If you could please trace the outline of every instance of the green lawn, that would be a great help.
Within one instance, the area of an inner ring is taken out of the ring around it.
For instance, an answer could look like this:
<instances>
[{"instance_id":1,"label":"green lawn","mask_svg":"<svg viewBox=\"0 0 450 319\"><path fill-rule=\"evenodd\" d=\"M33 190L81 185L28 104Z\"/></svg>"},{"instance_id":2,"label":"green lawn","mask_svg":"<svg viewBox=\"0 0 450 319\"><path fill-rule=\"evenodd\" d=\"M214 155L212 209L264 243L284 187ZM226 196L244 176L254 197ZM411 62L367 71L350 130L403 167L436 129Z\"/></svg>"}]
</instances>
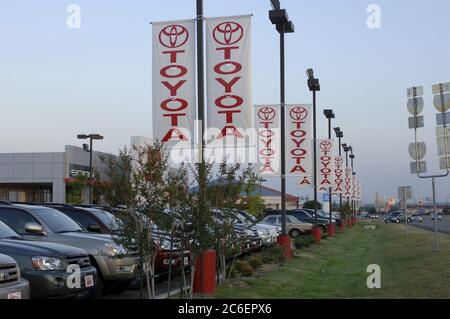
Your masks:
<instances>
[{"instance_id":1,"label":"green lawn","mask_svg":"<svg viewBox=\"0 0 450 319\"><path fill-rule=\"evenodd\" d=\"M404 225L384 224L379 224L376 231L365 231L361 225L313 247L302 250L299 256L291 262L261 277L252 279L243 279L243 282L219 287L215 298L363 298L450 298L450 236L440 235L441 245L441 253L433 252L434 240L433 233L417 229L411 229L409 236L405 234ZM369 275L366 271L368 264L378 264L381 268L381 289L367 289L366 280Z\"/></svg>"}]
</instances>

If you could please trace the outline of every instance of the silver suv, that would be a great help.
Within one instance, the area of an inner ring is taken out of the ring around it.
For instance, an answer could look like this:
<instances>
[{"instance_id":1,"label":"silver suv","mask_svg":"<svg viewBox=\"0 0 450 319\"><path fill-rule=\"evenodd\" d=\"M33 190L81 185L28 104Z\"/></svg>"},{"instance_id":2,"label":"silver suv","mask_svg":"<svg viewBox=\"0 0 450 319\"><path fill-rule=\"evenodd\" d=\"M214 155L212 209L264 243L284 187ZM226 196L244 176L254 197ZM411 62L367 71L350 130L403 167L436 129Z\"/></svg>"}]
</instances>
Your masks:
<instances>
[{"instance_id":1,"label":"silver suv","mask_svg":"<svg viewBox=\"0 0 450 319\"><path fill-rule=\"evenodd\" d=\"M21 278L20 270L17 264L14 259L8 256L0 254L0 299L28 299L30 291L29 284L26 280Z\"/></svg>"}]
</instances>

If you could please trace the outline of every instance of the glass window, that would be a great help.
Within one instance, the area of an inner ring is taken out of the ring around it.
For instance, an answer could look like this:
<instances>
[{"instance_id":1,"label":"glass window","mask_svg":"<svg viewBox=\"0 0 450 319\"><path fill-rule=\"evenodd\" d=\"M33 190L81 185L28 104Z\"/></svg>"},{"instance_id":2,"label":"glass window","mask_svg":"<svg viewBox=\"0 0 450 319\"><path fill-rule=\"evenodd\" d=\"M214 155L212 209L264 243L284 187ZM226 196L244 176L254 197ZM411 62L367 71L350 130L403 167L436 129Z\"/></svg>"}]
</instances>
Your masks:
<instances>
[{"instance_id":1,"label":"glass window","mask_svg":"<svg viewBox=\"0 0 450 319\"><path fill-rule=\"evenodd\" d=\"M18 233L23 235L28 234L25 230L25 225L28 223L38 223L38 221L30 214L24 211L17 209L9 209L2 208L0 211L0 220L2 221Z\"/></svg>"},{"instance_id":2,"label":"glass window","mask_svg":"<svg viewBox=\"0 0 450 319\"><path fill-rule=\"evenodd\" d=\"M86 230L90 224L97 224L97 221L91 216L87 213L78 211L66 210L68 211L64 211L64 213L79 224Z\"/></svg>"},{"instance_id":3,"label":"glass window","mask_svg":"<svg viewBox=\"0 0 450 319\"><path fill-rule=\"evenodd\" d=\"M18 236L20 235L15 232L8 226L4 223L0 221L0 239L1 239Z\"/></svg>"},{"instance_id":4,"label":"glass window","mask_svg":"<svg viewBox=\"0 0 450 319\"><path fill-rule=\"evenodd\" d=\"M37 208L32 211L37 214L48 226L52 231L56 233L69 232L75 232L82 231L82 228L73 220L67 216L63 213L57 210L49 208Z\"/></svg>"},{"instance_id":5,"label":"glass window","mask_svg":"<svg viewBox=\"0 0 450 319\"><path fill-rule=\"evenodd\" d=\"M266 223L273 225L275 225L277 222L277 217L275 216L271 217L270 217L266 219Z\"/></svg>"},{"instance_id":6,"label":"glass window","mask_svg":"<svg viewBox=\"0 0 450 319\"><path fill-rule=\"evenodd\" d=\"M120 226L119 227L119 222L117 218L109 212L97 209L90 209L88 210L92 213L106 225L109 229L114 230L118 230Z\"/></svg>"}]
</instances>

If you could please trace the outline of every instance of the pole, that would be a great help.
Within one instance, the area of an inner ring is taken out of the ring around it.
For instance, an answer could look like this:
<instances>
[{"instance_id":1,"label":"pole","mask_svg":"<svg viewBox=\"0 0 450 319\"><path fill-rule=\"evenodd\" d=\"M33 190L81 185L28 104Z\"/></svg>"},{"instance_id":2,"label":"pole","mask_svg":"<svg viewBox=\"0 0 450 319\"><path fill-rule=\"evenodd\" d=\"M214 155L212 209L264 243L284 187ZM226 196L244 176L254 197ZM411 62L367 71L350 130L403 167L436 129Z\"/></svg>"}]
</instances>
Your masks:
<instances>
[{"instance_id":1,"label":"pole","mask_svg":"<svg viewBox=\"0 0 450 319\"><path fill-rule=\"evenodd\" d=\"M329 223L331 226L332 222L332 189L330 186L329 191ZM332 117L328 118L328 137L331 141L331 118Z\"/></svg>"},{"instance_id":2,"label":"pole","mask_svg":"<svg viewBox=\"0 0 450 319\"><path fill-rule=\"evenodd\" d=\"M90 152L89 150L90 158L90 162L89 183L89 204L93 205L92 197L92 193L93 169L92 165L93 159L93 140L91 136L90 139Z\"/></svg>"},{"instance_id":3,"label":"pole","mask_svg":"<svg viewBox=\"0 0 450 319\"><path fill-rule=\"evenodd\" d=\"M286 175L285 162L285 28L284 24L281 25L280 40L280 86L281 128L281 196L282 224L282 236L287 236L286 225L286 180L285 173Z\"/></svg>"},{"instance_id":4,"label":"pole","mask_svg":"<svg viewBox=\"0 0 450 319\"><path fill-rule=\"evenodd\" d=\"M438 230L438 222L437 209L436 200L435 181L435 177L432 177L432 184L433 202L434 215L435 237L435 247L434 251L437 252L439 252Z\"/></svg>"},{"instance_id":5,"label":"pole","mask_svg":"<svg viewBox=\"0 0 450 319\"><path fill-rule=\"evenodd\" d=\"M339 156L342 156L342 150L341 137L338 138L339 142ZM342 215L342 190L339 197L340 203L340 212Z\"/></svg>"},{"instance_id":6,"label":"pole","mask_svg":"<svg viewBox=\"0 0 450 319\"><path fill-rule=\"evenodd\" d=\"M314 198L314 213L315 211L314 217L315 225L313 226L317 226L317 156L316 127L316 91L314 88L313 93L313 164L314 170L313 174Z\"/></svg>"},{"instance_id":7,"label":"pole","mask_svg":"<svg viewBox=\"0 0 450 319\"><path fill-rule=\"evenodd\" d=\"M404 188L404 201L405 217L405 221L406 235L408 235L408 219L407 202L407 191L405 186Z\"/></svg>"}]
</instances>

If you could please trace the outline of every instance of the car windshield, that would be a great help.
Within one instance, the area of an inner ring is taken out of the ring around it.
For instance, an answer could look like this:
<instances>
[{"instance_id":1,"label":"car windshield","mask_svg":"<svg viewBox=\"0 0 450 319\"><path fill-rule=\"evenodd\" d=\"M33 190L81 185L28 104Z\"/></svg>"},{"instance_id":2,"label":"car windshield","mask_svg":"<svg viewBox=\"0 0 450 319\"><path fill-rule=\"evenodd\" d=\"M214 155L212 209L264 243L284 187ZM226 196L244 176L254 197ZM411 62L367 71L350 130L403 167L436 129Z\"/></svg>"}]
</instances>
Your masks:
<instances>
[{"instance_id":1,"label":"car windshield","mask_svg":"<svg viewBox=\"0 0 450 319\"><path fill-rule=\"evenodd\" d=\"M39 216L48 226L50 230L56 233L75 232L81 232L82 228L74 221L69 217L63 213L57 210L49 208L37 208L32 211Z\"/></svg>"},{"instance_id":2,"label":"car windshield","mask_svg":"<svg viewBox=\"0 0 450 319\"><path fill-rule=\"evenodd\" d=\"M0 239L4 239L11 238L21 237L21 236L11 229L11 228L1 221L0 222Z\"/></svg>"},{"instance_id":3,"label":"car windshield","mask_svg":"<svg viewBox=\"0 0 450 319\"><path fill-rule=\"evenodd\" d=\"M120 226L120 221L112 214L106 211L101 210L97 209L89 209L89 211L102 221L108 228L114 231L119 230Z\"/></svg>"}]
</instances>

